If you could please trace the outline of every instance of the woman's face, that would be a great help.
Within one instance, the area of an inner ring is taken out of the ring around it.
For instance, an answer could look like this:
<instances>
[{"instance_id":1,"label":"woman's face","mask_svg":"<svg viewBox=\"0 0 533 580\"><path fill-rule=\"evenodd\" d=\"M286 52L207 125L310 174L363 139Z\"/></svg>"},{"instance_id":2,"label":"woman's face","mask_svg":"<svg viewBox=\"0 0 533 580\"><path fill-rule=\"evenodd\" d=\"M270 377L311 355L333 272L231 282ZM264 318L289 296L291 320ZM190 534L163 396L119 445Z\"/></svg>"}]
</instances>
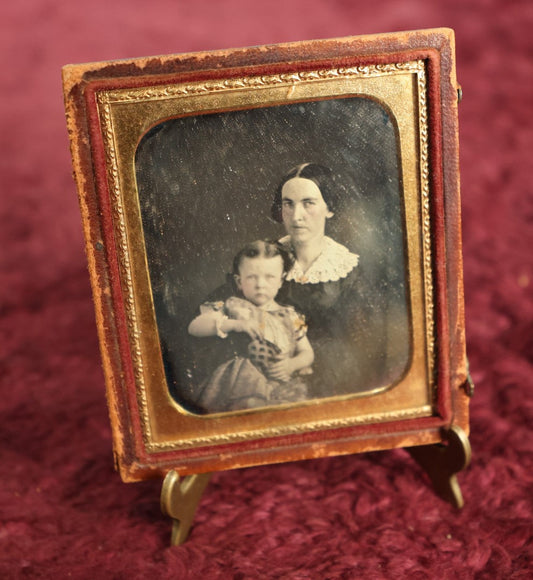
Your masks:
<instances>
[{"instance_id":1,"label":"woman's face","mask_svg":"<svg viewBox=\"0 0 533 580\"><path fill-rule=\"evenodd\" d=\"M334 215L328 208L317 185L312 180L297 177L289 180L282 186L282 220L287 232L290 236L292 241L296 245L320 240L324 237L326 220Z\"/></svg>"}]
</instances>

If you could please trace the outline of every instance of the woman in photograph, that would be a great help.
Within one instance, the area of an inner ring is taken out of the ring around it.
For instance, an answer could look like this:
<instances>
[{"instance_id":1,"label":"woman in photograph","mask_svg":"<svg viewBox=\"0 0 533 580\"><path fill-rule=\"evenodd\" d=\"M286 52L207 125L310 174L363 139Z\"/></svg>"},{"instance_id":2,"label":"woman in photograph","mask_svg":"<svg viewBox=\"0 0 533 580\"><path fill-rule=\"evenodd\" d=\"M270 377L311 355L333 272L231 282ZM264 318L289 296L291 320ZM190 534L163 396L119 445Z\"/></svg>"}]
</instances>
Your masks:
<instances>
[{"instance_id":1,"label":"woman in photograph","mask_svg":"<svg viewBox=\"0 0 533 580\"><path fill-rule=\"evenodd\" d=\"M293 264L284 277L284 281L275 301L282 305L291 306L305 317L308 338L314 352L312 374L306 378L307 388L307 399L324 398L372 391L382 385L386 354L382 347L383 331L376 322L381 316L375 300L376 291L365 275L362 266L364 260L343 245L326 235L327 222L342 214L344 201L338 194L331 171L325 167L311 162L296 167L284 176L276 190L271 209L273 219L284 225L287 234L277 242L292 256ZM234 337L229 341L214 337L199 339L193 336L196 362L193 366L196 374L209 367L215 368L246 348L249 340L245 333L233 333ZM229 275L226 284L216 289L206 301L223 303L237 292L234 276Z\"/></svg>"},{"instance_id":2,"label":"woman in photograph","mask_svg":"<svg viewBox=\"0 0 533 580\"><path fill-rule=\"evenodd\" d=\"M305 163L294 168L286 174L277 188L272 205L272 218L284 225L287 235L280 240L281 244L294 255L295 261L285 280L279 300L294 307L305 315L309 330L308 335L315 352L314 372L309 396L319 398L370 390L376 387L376 379L379 374L372 349L369 329L370 305L368 285L361 267L359 256L326 235L326 227L329 220L342 211L342 202L334 185L331 171L326 167L312 163Z\"/></svg>"}]
</instances>

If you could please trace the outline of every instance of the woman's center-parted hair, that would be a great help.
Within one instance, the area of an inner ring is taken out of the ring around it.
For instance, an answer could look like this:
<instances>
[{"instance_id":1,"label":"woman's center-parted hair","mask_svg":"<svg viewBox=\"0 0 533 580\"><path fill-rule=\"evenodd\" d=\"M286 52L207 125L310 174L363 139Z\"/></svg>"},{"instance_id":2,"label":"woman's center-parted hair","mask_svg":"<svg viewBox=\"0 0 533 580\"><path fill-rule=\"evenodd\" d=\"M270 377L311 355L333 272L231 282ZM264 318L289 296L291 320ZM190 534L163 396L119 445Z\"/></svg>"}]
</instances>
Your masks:
<instances>
[{"instance_id":1,"label":"woman's center-parted hair","mask_svg":"<svg viewBox=\"0 0 533 580\"><path fill-rule=\"evenodd\" d=\"M339 202L336 190L333 183L333 173L329 168L315 163L303 163L291 169L283 178L276 190L271 209L271 218L282 224L282 194L283 186L289 181L294 178L301 178L310 180L317 185L326 204L329 210L334 213L338 210Z\"/></svg>"},{"instance_id":2,"label":"woman's center-parted hair","mask_svg":"<svg viewBox=\"0 0 533 580\"><path fill-rule=\"evenodd\" d=\"M282 245L277 242L269 240L257 240L244 246L235 256L233 262L233 275L240 275L240 267L244 258L273 258L277 256L281 257L283 265L283 273L285 274L290 271L294 263L294 259L291 255Z\"/></svg>"}]
</instances>

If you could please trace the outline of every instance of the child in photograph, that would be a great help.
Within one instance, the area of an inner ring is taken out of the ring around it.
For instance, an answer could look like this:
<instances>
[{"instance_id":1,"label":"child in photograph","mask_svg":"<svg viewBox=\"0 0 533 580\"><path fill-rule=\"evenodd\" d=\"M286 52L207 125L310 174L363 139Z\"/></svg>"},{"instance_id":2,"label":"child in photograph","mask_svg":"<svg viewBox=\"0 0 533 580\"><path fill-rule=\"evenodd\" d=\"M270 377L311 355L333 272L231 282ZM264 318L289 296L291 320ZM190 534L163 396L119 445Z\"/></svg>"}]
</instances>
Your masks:
<instances>
[{"instance_id":1,"label":"child in photograph","mask_svg":"<svg viewBox=\"0 0 533 580\"><path fill-rule=\"evenodd\" d=\"M222 302L206 302L200 308L200 314L189 324L188 333L196 337L218 336L222 340L232 333L245 333L250 339L246 352L238 353L231 359L218 366L203 385L198 403L201 408L210 413L253 408L307 400L307 388L300 375L311 373L310 367L314 358L313 350L306 335L307 330L304 318L291 307L278 304L275 299L287 273L292 266L292 261L287 251L274 242L255 241L243 248L234 258L233 271L236 286L242 297L233 296Z\"/></svg>"}]
</instances>

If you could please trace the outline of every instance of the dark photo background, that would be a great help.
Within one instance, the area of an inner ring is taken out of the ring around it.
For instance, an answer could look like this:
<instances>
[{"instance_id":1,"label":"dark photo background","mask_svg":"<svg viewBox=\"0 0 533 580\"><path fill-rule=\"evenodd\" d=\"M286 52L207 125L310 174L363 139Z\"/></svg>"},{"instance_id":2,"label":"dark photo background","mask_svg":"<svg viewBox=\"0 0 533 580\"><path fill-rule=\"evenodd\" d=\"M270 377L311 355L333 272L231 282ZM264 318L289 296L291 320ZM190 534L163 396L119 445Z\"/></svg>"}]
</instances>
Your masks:
<instances>
[{"instance_id":1,"label":"dark photo background","mask_svg":"<svg viewBox=\"0 0 533 580\"><path fill-rule=\"evenodd\" d=\"M278 184L290 169L304 162L318 163L330 167L341 204L327 224L326 234L358 254L365 280L361 280L371 319L370 342L365 364L376 367L361 374L379 383L366 385L367 390L397 381L408 364L410 338L404 248L405 243L400 160L396 124L383 106L368 98L352 97L164 120L141 139L136 156L136 174L155 309L169 383L173 395L180 403L194 397L195 391L222 345L209 343L209 356L195 361L191 347L196 341L187 335L187 326L198 311L198 305L224 283L237 250L254 239L278 239L286 234L282 226L270 218L270 209ZM362 390L365 385L354 385L354 390Z\"/></svg>"},{"instance_id":2,"label":"dark photo background","mask_svg":"<svg viewBox=\"0 0 533 580\"><path fill-rule=\"evenodd\" d=\"M530 580L533 561L533 194L531 171L533 132L533 3L529 0L383 0L380 4L356 0L212 0L127 0L79 2L68 0L28 0L0 3L0 53L2 59L0 133L0 576L8 580L26 578L208 580L289 579ZM187 545L169 548L170 523L159 511L160 480L125 485L114 470L109 421L78 203L72 178L59 69L69 62L82 62L431 27L450 26L456 31L457 73L465 95L459 109L467 345L471 371L477 389L471 403L472 464L459 478L466 506L458 511L436 498L424 474L402 449L220 472L213 476L200 504Z\"/></svg>"}]
</instances>

